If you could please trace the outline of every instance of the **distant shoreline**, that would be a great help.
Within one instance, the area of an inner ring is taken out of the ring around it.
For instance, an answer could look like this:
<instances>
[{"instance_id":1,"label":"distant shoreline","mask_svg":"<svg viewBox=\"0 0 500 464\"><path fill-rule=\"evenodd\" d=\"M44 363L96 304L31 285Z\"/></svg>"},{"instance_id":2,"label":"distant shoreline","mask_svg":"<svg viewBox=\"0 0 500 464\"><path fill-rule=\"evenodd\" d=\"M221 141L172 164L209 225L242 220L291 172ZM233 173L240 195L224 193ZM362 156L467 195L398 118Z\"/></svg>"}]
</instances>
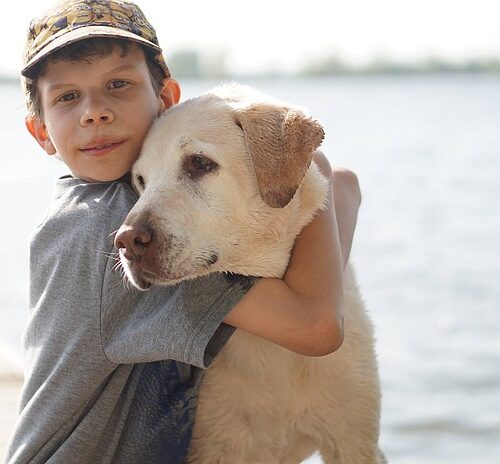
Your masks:
<instances>
[{"instance_id":1,"label":"distant shoreline","mask_svg":"<svg viewBox=\"0 0 500 464\"><path fill-rule=\"evenodd\" d=\"M423 76L421 77L432 76L500 76L500 64L497 68L490 69L486 68L477 68L459 67L449 68L445 67L437 69L399 66L375 68L368 67L364 68L344 68L333 71L306 71L294 73L279 73L273 72L249 74L232 74L228 73L214 74L176 72L174 67L172 67L172 74L177 78L182 79L186 78L193 79L228 80L249 79L261 80L268 79L279 79L283 78L290 79L318 78L341 77L374 77ZM19 76L13 75L0 75L0 84L20 85L20 80Z\"/></svg>"}]
</instances>

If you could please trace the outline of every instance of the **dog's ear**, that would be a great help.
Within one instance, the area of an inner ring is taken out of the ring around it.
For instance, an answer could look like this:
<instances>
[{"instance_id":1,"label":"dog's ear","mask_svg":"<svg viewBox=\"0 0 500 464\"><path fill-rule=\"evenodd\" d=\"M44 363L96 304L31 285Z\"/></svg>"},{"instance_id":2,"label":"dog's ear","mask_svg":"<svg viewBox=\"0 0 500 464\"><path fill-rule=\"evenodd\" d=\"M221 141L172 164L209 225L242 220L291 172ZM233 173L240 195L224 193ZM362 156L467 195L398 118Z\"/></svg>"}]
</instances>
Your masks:
<instances>
[{"instance_id":1,"label":"dog's ear","mask_svg":"<svg viewBox=\"0 0 500 464\"><path fill-rule=\"evenodd\" d=\"M324 137L324 131L319 123L306 115L299 110L270 104L254 104L248 107L236 110L235 121L243 130L248 151L251 157L261 196L265 203L274 208L281 208L287 205L293 197L300 185L310 164L315 149L319 147Z\"/></svg>"}]
</instances>

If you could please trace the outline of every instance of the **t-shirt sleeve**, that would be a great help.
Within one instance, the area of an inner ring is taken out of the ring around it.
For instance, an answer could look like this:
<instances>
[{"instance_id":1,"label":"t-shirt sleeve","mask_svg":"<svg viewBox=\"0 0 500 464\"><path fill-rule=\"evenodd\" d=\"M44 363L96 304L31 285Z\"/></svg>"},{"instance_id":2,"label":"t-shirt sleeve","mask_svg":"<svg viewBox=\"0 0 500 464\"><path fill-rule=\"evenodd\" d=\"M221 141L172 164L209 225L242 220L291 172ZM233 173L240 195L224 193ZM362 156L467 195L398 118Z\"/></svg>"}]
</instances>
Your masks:
<instances>
[{"instance_id":1,"label":"t-shirt sleeve","mask_svg":"<svg viewBox=\"0 0 500 464\"><path fill-rule=\"evenodd\" d=\"M110 258L103 279L101 306L101 335L104 351L109 360L116 363L127 363L148 362L171 359L204 368L208 367L235 329L223 323L224 318L259 278L218 273L182 282L173 286L161 287L153 287L145 292L137 290L124 281L120 272L113 269L115 262Z\"/></svg>"}]
</instances>

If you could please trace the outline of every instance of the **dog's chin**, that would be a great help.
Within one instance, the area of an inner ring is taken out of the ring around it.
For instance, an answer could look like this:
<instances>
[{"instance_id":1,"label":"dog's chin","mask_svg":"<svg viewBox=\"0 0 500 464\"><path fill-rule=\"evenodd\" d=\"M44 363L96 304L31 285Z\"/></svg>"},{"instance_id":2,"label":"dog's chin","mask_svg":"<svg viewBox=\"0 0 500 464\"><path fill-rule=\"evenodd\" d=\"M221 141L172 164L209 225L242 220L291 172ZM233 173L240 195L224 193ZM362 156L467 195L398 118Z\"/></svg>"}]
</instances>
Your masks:
<instances>
[{"instance_id":1,"label":"dog's chin","mask_svg":"<svg viewBox=\"0 0 500 464\"><path fill-rule=\"evenodd\" d=\"M212 273L205 268L193 269L183 272L175 272L165 271L160 274L149 272L151 271L139 270L132 271L130 268L126 270L126 275L131 284L139 290L142 291L148 291L153 285L158 286L170 286L175 285L183 281L194 279L210 273Z\"/></svg>"},{"instance_id":2,"label":"dog's chin","mask_svg":"<svg viewBox=\"0 0 500 464\"><path fill-rule=\"evenodd\" d=\"M149 282L154 285L163 286L168 286L175 285L183 281L190 280L212 273L213 271L203 267L201 268L195 268L179 272L165 271L160 274L145 273L145 279Z\"/></svg>"}]
</instances>

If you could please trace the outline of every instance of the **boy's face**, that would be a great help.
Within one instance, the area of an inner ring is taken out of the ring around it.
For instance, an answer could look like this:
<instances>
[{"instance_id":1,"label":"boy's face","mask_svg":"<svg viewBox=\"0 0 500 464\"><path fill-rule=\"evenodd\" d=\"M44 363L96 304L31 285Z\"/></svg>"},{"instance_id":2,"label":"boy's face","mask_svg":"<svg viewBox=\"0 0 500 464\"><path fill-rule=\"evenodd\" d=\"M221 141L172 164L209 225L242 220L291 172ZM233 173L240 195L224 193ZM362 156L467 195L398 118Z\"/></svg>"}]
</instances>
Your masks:
<instances>
[{"instance_id":1,"label":"boy's face","mask_svg":"<svg viewBox=\"0 0 500 464\"><path fill-rule=\"evenodd\" d=\"M154 90L143 50L133 44L125 55L120 49L114 49L111 55L104 57L94 57L83 62L49 61L46 73L38 78L38 86L43 112L43 121L27 121L28 129L48 154L58 154L71 170L74 176L89 181L108 181L118 179L127 173L139 155L143 141L154 119L165 109L178 102L180 89L174 79L165 79L165 85L159 95Z\"/></svg>"}]
</instances>

